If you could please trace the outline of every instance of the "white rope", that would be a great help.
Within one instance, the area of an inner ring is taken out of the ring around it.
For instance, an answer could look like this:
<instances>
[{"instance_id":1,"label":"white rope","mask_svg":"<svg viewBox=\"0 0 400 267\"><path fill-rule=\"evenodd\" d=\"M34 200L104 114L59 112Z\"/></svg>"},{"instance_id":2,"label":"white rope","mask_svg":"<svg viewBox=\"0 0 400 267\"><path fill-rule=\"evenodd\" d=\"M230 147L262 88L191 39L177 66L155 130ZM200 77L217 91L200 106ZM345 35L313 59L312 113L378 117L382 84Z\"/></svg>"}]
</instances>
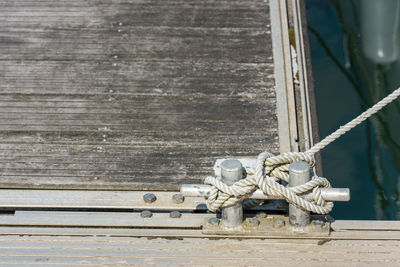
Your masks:
<instances>
[{"instance_id":1,"label":"white rope","mask_svg":"<svg viewBox=\"0 0 400 267\"><path fill-rule=\"evenodd\" d=\"M310 181L302 185L294 187L285 187L279 182L280 180L288 182L289 178L289 166L292 162L299 161L306 161L312 168L315 164L313 155L350 130L361 123L397 98L400 94L400 87L389 95L364 112L360 115L325 138L320 142L305 152L290 152L275 156L272 153L264 152L258 155L254 174L248 171L247 177L229 186L222 182L220 177L207 177L203 183L212 185L211 193L207 200L207 206L210 211L215 212L221 207L231 206L240 201L246 200L243 203L245 208L259 204L261 202L256 200L245 199L259 188L267 195L274 196L284 197L286 201L295 205L304 210L310 211L320 214L326 214L330 212L333 207L333 203L325 201L321 195L321 188L330 188L331 186L329 182L326 178L314 176ZM312 191L312 200L310 201L299 195Z\"/></svg>"},{"instance_id":2,"label":"white rope","mask_svg":"<svg viewBox=\"0 0 400 267\"><path fill-rule=\"evenodd\" d=\"M329 144L337 139L344 134L349 131L353 128L361 123L387 105L399 97L400 93L400 87L391 93L373 106L365 111L354 119L346 124L347 125L342 126L334 132L326 137L321 141L305 152L309 154L314 154L321 150Z\"/></svg>"},{"instance_id":3,"label":"white rope","mask_svg":"<svg viewBox=\"0 0 400 267\"><path fill-rule=\"evenodd\" d=\"M309 163L311 167L315 164L313 157L305 153L297 152L291 152L276 156L267 152L263 152L257 157L256 168L254 174L249 173L247 177L229 186L222 182L220 177L216 178L210 176L205 179L204 183L213 186L210 194L207 200L207 206L210 211L215 212L221 207L225 207L233 205L243 200L253 193L256 189L260 188L266 195L283 197L289 202L312 212L321 214L325 214L329 213L333 206L333 202L327 202L322 198L320 188L330 188L331 186L328 180L322 177L315 176L308 182L299 186L289 188L284 186L277 181L282 180L288 182L289 178L289 165L296 161L305 161ZM244 207L248 208L260 203L254 199L249 201L244 201ZM313 200L311 201L305 199L299 195L307 192L312 192Z\"/></svg>"}]
</instances>

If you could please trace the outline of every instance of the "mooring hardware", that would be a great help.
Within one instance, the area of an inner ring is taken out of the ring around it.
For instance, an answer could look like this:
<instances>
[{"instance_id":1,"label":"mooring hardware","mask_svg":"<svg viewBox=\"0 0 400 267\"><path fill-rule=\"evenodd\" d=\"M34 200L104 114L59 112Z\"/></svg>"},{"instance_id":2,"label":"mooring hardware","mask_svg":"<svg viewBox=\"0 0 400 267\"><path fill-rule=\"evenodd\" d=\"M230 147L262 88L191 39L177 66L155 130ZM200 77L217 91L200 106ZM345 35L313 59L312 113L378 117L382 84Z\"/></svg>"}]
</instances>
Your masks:
<instances>
[{"instance_id":1,"label":"mooring hardware","mask_svg":"<svg viewBox=\"0 0 400 267\"><path fill-rule=\"evenodd\" d=\"M218 159L214 166L215 177L222 182L221 190L217 189L217 195L226 197L226 202L221 204L214 214L210 208L210 200L216 189L212 184L202 184L182 185L180 192L162 191L112 191L50 190L29 190L1 189L0 208L16 209L14 216L3 216L0 224L8 226L20 226L25 224L42 226L51 221L53 226L90 227L98 225L113 228L118 227L141 230L136 233L144 235L150 233L157 236L172 235L199 236L209 237L222 236L227 238L246 237L289 237L293 236L324 237L329 236L331 218L324 212L317 214L299 206L295 202L287 201L288 197L279 193L292 193L306 203L305 207L316 207L332 206L331 201L349 201L351 192L346 188L331 188L327 182L317 187L311 183L323 179L313 176L309 162L296 161L290 154L291 164L278 164L275 169L286 172L281 180L275 178L281 174L271 173L272 186L278 185L278 190L269 192L269 187L254 187L254 183L250 183L251 191L239 186L239 191L249 193L236 198L231 189L238 183L244 185L256 175L257 160L243 159ZM278 156L271 156L268 161L273 163ZM90 212L76 212L80 209L90 210ZM306 190L301 189L308 184L312 185ZM264 160L266 169L269 163ZM114 211L103 211L110 208ZM215 203L220 200L217 196ZM224 205L229 202L234 204Z\"/></svg>"},{"instance_id":2,"label":"mooring hardware","mask_svg":"<svg viewBox=\"0 0 400 267\"><path fill-rule=\"evenodd\" d=\"M290 165L289 172L289 187L299 186L306 183L311 179L310 174L310 169L309 165L305 162L299 161L301 162L295 162ZM289 205L289 221L291 225L299 226L302 227L306 226L310 224L310 212L302 209L291 203Z\"/></svg>"},{"instance_id":3,"label":"mooring hardware","mask_svg":"<svg viewBox=\"0 0 400 267\"><path fill-rule=\"evenodd\" d=\"M241 201L232 206L221 208L222 223L222 227L226 227L231 228L237 227L241 225L243 221L243 207ZM222 179L227 185L231 185L238 181L242 179L243 176L242 165L239 160L227 160L222 163L221 174Z\"/></svg>"},{"instance_id":4,"label":"mooring hardware","mask_svg":"<svg viewBox=\"0 0 400 267\"><path fill-rule=\"evenodd\" d=\"M273 235L284 236L296 234L314 236L321 236L329 235L330 227L330 222L326 219L329 216L317 215L312 215L310 211L291 202L287 203L288 207L288 214L278 214L264 210L256 214L252 211L262 209L262 205L254 207L254 208L246 211L243 207L243 203L246 199L259 200L286 199L285 195L267 195L262 190L258 189L247 196L237 200L235 204L230 206L221 206L220 210L216 214L214 218L208 218L204 220L203 227L203 233L221 235L225 234L248 235ZM254 172L256 166L256 161L252 159L218 159L214 166L215 175L228 187L241 180L248 173ZM286 186L288 188L300 188L312 179L310 166L307 162L301 161L291 162L289 169L289 180ZM212 191L212 186L205 184L183 184L180 189L181 195L187 198L194 197L201 197L208 198ZM321 197L325 202L340 201L350 201L350 190L347 188L318 188ZM310 189L311 192L306 192L296 195L310 202L315 198L314 189Z\"/></svg>"}]
</instances>

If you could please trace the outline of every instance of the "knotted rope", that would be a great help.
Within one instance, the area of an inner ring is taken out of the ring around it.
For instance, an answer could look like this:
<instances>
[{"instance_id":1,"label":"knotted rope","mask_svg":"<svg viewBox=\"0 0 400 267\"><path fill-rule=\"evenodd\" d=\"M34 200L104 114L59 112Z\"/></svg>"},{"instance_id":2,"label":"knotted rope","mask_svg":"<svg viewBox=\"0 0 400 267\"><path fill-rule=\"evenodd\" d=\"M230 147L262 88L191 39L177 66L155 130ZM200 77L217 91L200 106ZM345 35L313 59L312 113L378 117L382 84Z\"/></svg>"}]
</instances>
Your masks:
<instances>
[{"instance_id":1,"label":"knotted rope","mask_svg":"<svg viewBox=\"0 0 400 267\"><path fill-rule=\"evenodd\" d=\"M305 152L290 152L275 156L268 152L264 152L258 155L255 170L246 170L246 178L239 181L230 186L226 185L219 177L206 177L204 183L212 186L211 193L207 200L207 206L210 211L215 212L221 207L231 206L242 200L245 209L259 204L261 202L253 199L247 199L255 190L260 189L267 195L272 196L283 197L288 202L295 205L301 209L320 214L327 214L333 209L333 203L324 200L321 195L321 188L330 188L331 186L329 182L326 178L315 176L308 182L302 185L293 187L287 187L281 184L282 181L289 182L289 165L294 162L299 161L306 161L312 168L315 164L313 155L322 149L356 126L361 123L397 98L400 94L400 87L389 95L348 123L341 127ZM312 200L308 200L304 198L304 193L312 192Z\"/></svg>"}]
</instances>

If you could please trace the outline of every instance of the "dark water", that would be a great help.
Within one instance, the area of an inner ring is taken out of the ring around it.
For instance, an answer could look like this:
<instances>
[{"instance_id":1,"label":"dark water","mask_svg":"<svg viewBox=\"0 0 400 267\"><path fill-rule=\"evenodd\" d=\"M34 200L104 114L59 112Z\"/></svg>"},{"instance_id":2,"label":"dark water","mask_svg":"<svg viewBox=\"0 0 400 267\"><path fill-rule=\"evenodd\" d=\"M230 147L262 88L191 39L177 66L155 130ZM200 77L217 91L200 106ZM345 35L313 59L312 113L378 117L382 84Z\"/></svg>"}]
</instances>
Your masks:
<instances>
[{"instance_id":1,"label":"dark water","mask_svg":"<svg viewBox=\"0 0 400 267\"><path fill-rule=\"evenodd\" d=\"M321 139L356 116L392 91L400 86L400 60L399 31L400 0L341 0L337 1L321 0L306 0L307 12L318 113ZM330 179L335 187L350 187L353 199L348 203L337 203L332 213L336 219L400 219L400 99L370 119L327 147L322 152L324 176Z\"/></svg>"}]
</instances>

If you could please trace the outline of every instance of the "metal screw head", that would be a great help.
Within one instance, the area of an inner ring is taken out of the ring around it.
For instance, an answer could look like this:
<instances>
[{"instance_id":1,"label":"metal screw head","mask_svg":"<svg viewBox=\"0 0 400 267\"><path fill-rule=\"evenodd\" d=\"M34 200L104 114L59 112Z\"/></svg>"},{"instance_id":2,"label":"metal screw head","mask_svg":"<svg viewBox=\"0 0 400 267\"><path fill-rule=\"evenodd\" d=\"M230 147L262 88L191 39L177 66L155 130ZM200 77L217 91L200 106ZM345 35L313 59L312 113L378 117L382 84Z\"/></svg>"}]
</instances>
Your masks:
<instances>
[{"instance_id":1,"label":"metal screw head","mask_svg":"<svg viewBox=\"0 0 400 267\"><path fill-rule=\"evenodd\" d=\"M262 219L267 217L267 216L266 212L258 212L256 215L257 218Z\"/></svg>"},{"instance_id":2,"label":"metal screw head","mask_svg":"<svg viewBox=\"0 0 400 267\"><path fill-rule=\"evenodd\" d=\"M177 204L180 204L184 202L184 196L181 194L174 194L172 197L173 202Z\"/></svg>"},{"instance_id":3,"label":"metal screw head","mask_svg":"<svg viewBox=\"0 0 400 267\"><path fill-rule=\"evenodd\" d=\"M208 221L208 224L211 226L215 227L219 225L220 221L218 218L212 217L214 218L210 218Z\"/></svg>"},{"instance_id":4,"label":"metal screw head","mask_svg":"<svg viewBox=\"0 0 400 267\"><path fill-rule=\"evenodd\" d=\"M320 228L324 227L325 223L324 221L320 220L314 220L312 223L314 227L319 228Z\"/></svg>"},{"instance_id":5,"label":"metal screw head","mask_svg":"<svg viewBox=\"0 0 400 267\"><path fill-rule=\"evenodd\" d=\"M154 203L152 202L156 201L157 198L156 197L153 193L147 193L143 196L143 200L147 203Z\"/></svg>"},{"instance_id":6,"label":"metal screw head","mask_svg":"<svg viewBox=\"0 0 400 267\"><path fill-rule=\"evenodd\" d=\"M260 222L258 219L254 218L250 218L248 221L249 226L255 227L259 226Z\"/></svg>"},{"instance_id":7,"label":"metal screw head","mask_svg":"<svg viewBox=\"0 0 400 267\"><path fill-rule=\"evenodd\" d=\"M141 212L140 216L143 218L148 218L152 217L152 212L148 210L145 210Z\"/></svg>"},{"instance_id":8,"label":"metal screw head","mask_svg":"<svg viewBox=\"0 0 400 267\"><path fill-rule=\"evenodd\" d=\"M282 219L277 219L275 220L274 221L274 227L279 228L283 227L284 225L285 227L285 221Z\"/></svg>"},{"instance_id":9,"label":"metal screw head","mask_svg":"<svg viewBox=\"0 0 400 267\"><path fill-rule=\"evenodd\" d=\"M173 211L171 212L170 213L170 217L173 218L179 218L183 215L178 211Z\"/></svg>"}]
</instances>

